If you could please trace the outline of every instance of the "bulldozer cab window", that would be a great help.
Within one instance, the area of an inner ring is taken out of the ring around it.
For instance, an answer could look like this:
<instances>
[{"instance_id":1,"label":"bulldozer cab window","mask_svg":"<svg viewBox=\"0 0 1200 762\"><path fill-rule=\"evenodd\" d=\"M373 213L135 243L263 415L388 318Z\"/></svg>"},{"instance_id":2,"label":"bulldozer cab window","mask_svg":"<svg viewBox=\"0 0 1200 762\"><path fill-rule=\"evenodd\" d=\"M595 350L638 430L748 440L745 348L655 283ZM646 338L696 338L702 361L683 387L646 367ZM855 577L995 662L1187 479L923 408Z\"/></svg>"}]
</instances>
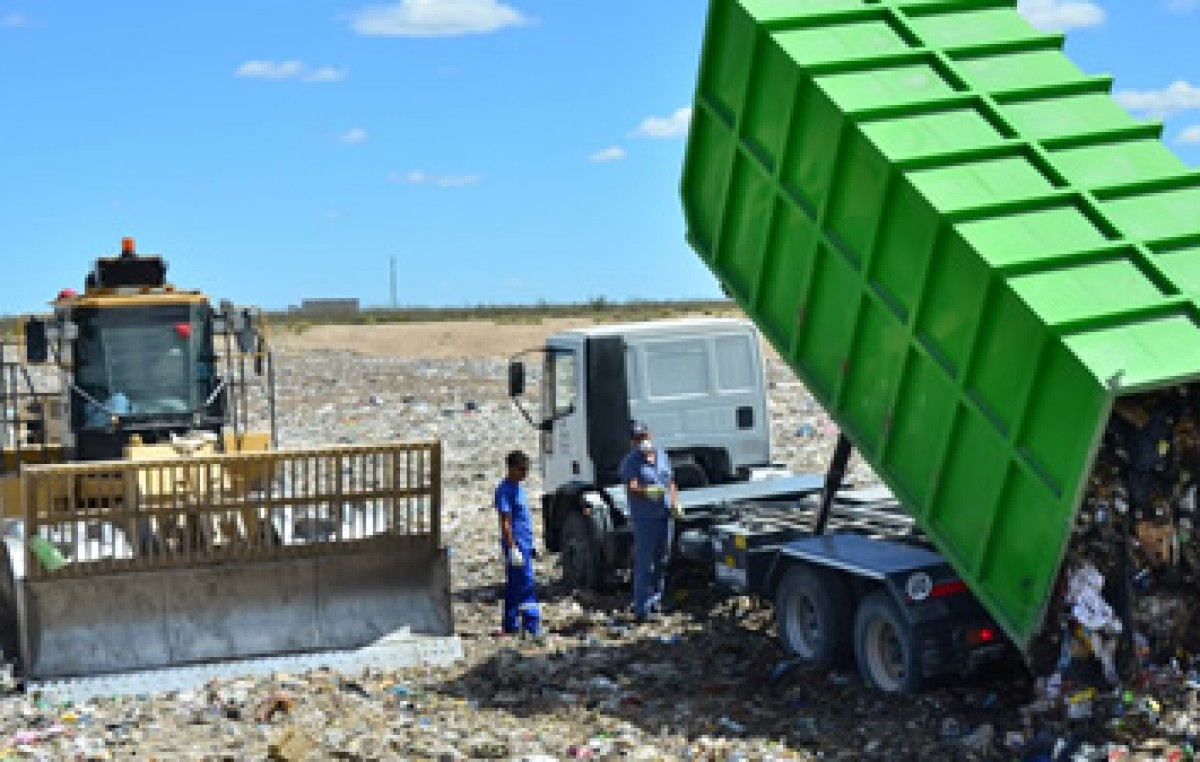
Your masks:
<instances>
[{"instance_id":1,"label":"bulldozer cab window","mask_svg":"<svg viewBox=\"0 0 1200 762\"><path fill-rule=\"evenodd\" d=\"M121 307L79 310L76 319L80 334L76 342L76 385L102 407L87 401L83 424L90 427L107 426L112 415L155 416L187 415L199 410L203 405L213 378L210 320L202 305L173 305L149 307Z\"/></svg>"}]
</instances>

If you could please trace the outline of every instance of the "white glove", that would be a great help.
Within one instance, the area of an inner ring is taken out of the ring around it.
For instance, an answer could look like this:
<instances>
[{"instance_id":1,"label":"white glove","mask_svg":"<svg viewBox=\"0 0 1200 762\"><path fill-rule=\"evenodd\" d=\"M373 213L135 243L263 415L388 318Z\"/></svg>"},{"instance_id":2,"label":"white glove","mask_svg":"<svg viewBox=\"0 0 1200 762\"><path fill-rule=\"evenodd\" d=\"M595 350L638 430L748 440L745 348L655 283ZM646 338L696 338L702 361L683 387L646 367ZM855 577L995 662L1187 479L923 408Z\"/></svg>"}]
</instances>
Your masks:
<instances>
[{"instance_id":1,"label":"white glove","mask_svg":"<svg viewBox=\"0 0 1200 762\"><path fill-rule=\"evenodd\" d=\"M525 562L524 556L520 550L515 544L508 549L508 565L515 567L519 567L524 566Z\"/></svg>"}]
</instances>

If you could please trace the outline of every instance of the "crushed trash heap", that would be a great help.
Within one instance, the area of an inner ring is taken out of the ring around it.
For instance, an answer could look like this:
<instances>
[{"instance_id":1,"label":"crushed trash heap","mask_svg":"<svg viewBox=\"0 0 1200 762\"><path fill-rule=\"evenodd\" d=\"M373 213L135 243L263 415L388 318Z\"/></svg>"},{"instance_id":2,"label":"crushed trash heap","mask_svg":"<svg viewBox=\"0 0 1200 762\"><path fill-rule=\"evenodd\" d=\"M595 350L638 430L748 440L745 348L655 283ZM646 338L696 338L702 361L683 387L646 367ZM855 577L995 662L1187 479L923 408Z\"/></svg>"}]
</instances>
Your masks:
<instances>
[{"instance_id":1,"label":"crushed trash heap","mask_svg":"<svg viewBox=\"0 0 1200 762\"><path fill-rule=\"evenodd\" d=\"M1200 384L1190 384L1118 400L1102 438L1048 616L1046 634L1030 654L1044 700L1061 702L1070 718L1090 717L1098 699L1109 691L1118 700L1123 694L1118 686L1143 686L1166 681L1200 683L1200 628L1197 619L1200 584L1200 546L1196 532L1196 495L1200 464Z\"/></svg>"}]
</instances>

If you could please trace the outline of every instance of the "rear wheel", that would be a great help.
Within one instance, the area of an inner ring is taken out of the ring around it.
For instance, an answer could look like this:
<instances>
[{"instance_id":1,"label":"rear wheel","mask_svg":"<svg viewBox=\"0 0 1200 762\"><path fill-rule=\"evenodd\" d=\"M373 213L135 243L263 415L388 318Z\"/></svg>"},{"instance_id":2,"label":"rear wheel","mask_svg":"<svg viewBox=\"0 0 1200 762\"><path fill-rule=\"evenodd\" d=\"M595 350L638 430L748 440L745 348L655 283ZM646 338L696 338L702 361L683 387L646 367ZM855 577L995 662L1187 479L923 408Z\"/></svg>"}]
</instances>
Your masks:
<instances>
[{"instance_id":1,"label":"rear wheel","mask_svg":"<svg viewBox=\"0 0 1200 762\"><path fill-rule=\"evenodd\" d=\"M560 530L560 561L563 582L571 589L586 590L596 590L602 579L600 554L597 541L593 536L591 519L573 508L565 517Z\"/></svg>"},{"instance_id":2,"label":"rear wheel","mask_svg":"<svg viewBox=\"0 0 1200 762\"><path fill-rule=\"evenodd\" d=\"M877 590L863 599L855 618L854 635L855 654L860 673L870 683L881 691L895 693L916 693L921 687L921 677L913 633L898 611L887 590Z\"/></svg>"},{"instance_id":3,"label":"rear wheel","mask_svg":"<svg viewBox=\"0 0 1200 762\"><path fill-rule=\"evenodd\" d=\"M787 571L777 590L775 611L778 634L783 648L791 654L821 667L840 667L849 663L851 654L851 633L852 615L851 600L844 584L833 574L806 566L795 566Z\"/></svg>"}]
</instances>

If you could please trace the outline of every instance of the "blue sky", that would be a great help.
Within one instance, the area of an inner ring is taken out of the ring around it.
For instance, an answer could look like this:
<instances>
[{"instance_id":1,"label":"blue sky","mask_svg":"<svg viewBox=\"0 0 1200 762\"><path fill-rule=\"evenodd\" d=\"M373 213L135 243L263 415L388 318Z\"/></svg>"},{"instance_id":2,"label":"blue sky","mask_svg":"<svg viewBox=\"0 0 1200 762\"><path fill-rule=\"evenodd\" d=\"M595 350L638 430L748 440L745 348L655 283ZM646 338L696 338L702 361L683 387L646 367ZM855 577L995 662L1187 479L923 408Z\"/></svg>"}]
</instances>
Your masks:
<instances>
[{"instance_id":1,"label":"blue sky","mask_svg":"<svg viewBox=\"0 0 1200 762\"><path fill-rule=\"evenodd\" d=\"M112 2L0 0L0 314L37 310L62 287L78 287L95 255L116 253L122 235L136 236L141 252L164 254L176 284L276 309L309 297L357 297L370 306L389 302L389 259L398 258L400 304L441 305L718 296L713 280L683 241L678 182L706 6L702 0L410 0L398 2ZM1068 52L1087 72L1115 74L1117 97L1140 115L1166 119L1165 141L1191 165L1200 164L1200 0L1027 0L1022 10L1041 27L1068 30Z\"/></svg>"}]
</instances>

